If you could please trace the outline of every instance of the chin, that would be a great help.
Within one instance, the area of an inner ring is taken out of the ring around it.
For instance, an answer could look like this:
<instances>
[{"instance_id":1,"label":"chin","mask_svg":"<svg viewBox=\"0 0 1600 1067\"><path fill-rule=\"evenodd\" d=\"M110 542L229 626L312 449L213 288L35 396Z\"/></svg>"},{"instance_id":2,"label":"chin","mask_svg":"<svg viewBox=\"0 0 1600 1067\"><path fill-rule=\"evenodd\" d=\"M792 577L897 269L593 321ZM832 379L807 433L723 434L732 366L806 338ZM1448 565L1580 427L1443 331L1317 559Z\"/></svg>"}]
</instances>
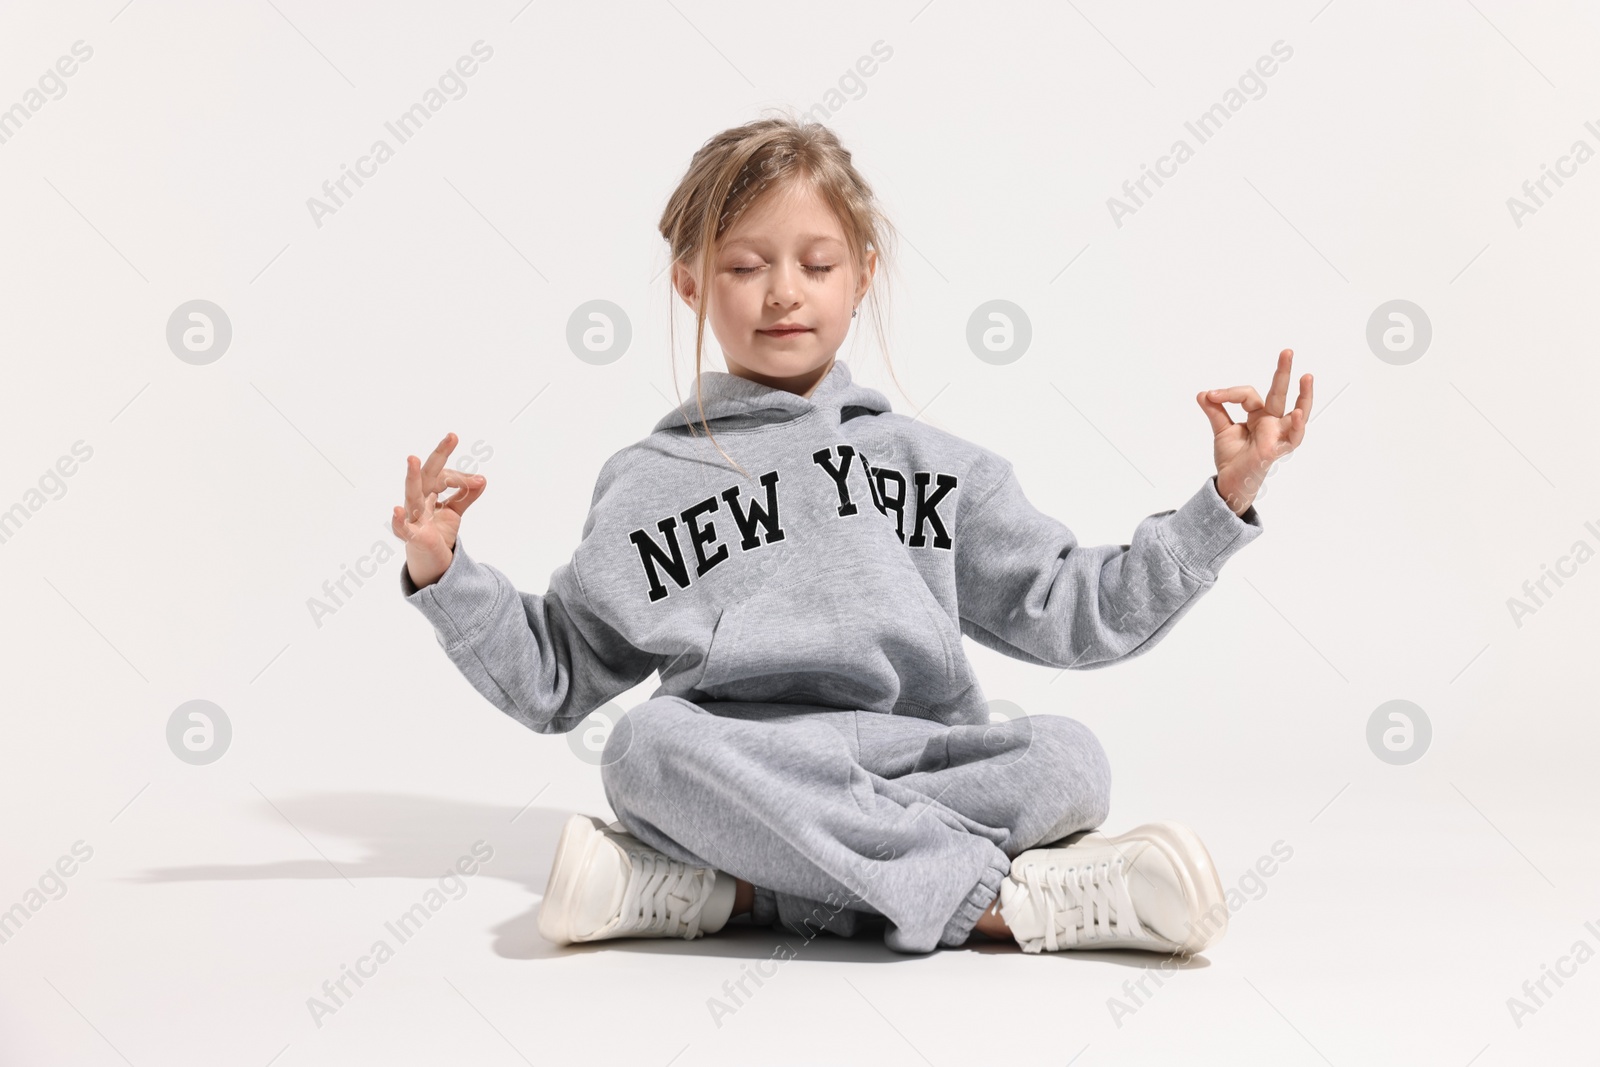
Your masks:
<instances>
[{"instance_id":1,"label":"chin","mask_svg":"<svg viewBox=\"0 0 1600 1067\"><path fill-rule=\"evenodd\" d=\"M777 376L790 376L804 373L828 362L828 355L812 351L775 352L771 348L758 342L754 351L748 352L739 360L744 366L761 373Z\"/></svg>"}]
</instances>

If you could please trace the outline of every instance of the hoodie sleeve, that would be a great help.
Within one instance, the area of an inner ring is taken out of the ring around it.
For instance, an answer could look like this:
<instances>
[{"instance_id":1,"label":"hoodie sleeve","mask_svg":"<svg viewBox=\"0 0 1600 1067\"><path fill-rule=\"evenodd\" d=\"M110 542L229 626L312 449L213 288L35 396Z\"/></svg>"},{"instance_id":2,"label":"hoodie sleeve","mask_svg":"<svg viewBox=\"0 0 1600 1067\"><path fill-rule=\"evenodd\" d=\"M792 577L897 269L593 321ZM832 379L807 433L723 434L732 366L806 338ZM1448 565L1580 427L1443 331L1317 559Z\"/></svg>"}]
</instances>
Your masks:
<instances>
[{"instance_id":1,"label":"hoodie sleeve","mask_svg":"<svg viewBox=\"0 0 1600 1067\"><path fill-rule=\"evenodd\" d=\"M544 596L516 590L503 573L470 557L458 535L451 564L434 584L418 589L403 562L400 571L402 593L433 625L438 643L475 689L506 714L538 733L564 733L574 729L587 714L647 678L665 658L633 647L591 610L573 561L556 569Z\"/></svg>"},{"instance_id":2,"label":"hoodie sleeve","mask_svg":"<svg viewBox=\"0 0 1600 1067\"><path fill-rule=\"evenodd\" d=\"M1128 545L1081 546L1066 525L1038 511L1025 496L1008 462L998 482L961 522L956 535L954 564L962 632L980 644L1029 663L1075 669L1101 668L1148 651L1216 580L1221 565L1263 531L1254 505L1240 517L1225 505L1211 476L1182 507L1150 515L1139 522Z\"/></svg>"}]
</instances>

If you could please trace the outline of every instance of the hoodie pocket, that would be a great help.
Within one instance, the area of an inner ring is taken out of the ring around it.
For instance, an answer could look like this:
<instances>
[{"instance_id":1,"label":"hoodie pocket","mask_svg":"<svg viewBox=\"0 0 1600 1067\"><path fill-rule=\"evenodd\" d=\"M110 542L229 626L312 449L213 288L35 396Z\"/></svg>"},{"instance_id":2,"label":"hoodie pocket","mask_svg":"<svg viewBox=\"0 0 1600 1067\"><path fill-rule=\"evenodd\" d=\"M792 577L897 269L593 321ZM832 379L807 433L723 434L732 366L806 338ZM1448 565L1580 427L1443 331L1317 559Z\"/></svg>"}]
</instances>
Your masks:
<instances>
[{"instance_id":1,"label":"hoodie pocket","mask_svg":"<svg viewBox=\"0 0 1600 1067\"><path fill-rule=\"evenodd\" d=\"M960 636L914 566L862 561L812 576L797 583L759 591L727 605L719 615L697 688L711 699L798 703L891 713L902 704L934 709L951 698Z\"/></svg>"}]
</instances>

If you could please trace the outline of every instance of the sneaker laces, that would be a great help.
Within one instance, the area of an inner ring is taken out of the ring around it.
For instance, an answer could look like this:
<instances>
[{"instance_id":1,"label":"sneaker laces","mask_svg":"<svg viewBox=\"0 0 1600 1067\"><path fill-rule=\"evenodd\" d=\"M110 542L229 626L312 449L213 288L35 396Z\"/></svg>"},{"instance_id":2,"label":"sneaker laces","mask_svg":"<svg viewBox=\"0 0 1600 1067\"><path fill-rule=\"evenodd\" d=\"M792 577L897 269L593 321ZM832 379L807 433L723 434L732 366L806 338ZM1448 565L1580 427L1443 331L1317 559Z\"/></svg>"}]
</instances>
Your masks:
<instances>
[{"instance_id":1,"label":"sneaker laces","mask_svg":"<svg viewBox=\"0 0 1600 1067\"><path fill-rule=\"evenodd\" d=\"M651 850L627 849L632 869L624 892L620 919L616 928L617 932L693 938L700 936L700 913L710 896L717 872L714 868L695 867Z\"/></svg>"},{"instance_id":2,"label":"sneaker laces","mask_svg":"<svg viewBox=\"0 0 1600 1067\"><path fill-rule=\"evenodd\" d=\"M1082 866L1059 867L1055 864L1025 864L1022 873L1035 907L1043 912L1044 934L1042 939L1032 939L1027 947L1039 946L1055 952L1063 943L1068 947L1111 939L1149 939L1151 935L1139 923L1130 897L1123 856L1119 855L1112 859Z\"/></svg>"}]
</instances>

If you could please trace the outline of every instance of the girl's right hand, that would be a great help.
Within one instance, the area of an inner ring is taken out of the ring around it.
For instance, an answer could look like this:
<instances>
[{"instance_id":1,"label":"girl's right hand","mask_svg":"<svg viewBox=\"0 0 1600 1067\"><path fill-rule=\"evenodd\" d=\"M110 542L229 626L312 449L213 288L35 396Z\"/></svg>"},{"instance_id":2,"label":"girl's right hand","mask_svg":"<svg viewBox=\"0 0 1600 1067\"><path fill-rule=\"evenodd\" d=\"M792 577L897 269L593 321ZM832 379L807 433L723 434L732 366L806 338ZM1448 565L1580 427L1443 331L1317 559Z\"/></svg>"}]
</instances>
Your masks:
<instances>
[{"instance_id":1,"label":"girl's right hand","mask_svg":"<svg viewBox=\"0 0 1600 1067\"><path fill-rule=\"evenodd\" d=\"M396 506L391 517L392 531L406 543L406 566L412 581L419 589L432 584L442 576L452 561L462 514L484 491L487 479L480 475L469 475L443 466L457 443L456 434L448 433L423 464L415 455L408 456L404 508ZM461 490L441 502L437 495L447 487Z\"/></svg>"}]
</instances>

